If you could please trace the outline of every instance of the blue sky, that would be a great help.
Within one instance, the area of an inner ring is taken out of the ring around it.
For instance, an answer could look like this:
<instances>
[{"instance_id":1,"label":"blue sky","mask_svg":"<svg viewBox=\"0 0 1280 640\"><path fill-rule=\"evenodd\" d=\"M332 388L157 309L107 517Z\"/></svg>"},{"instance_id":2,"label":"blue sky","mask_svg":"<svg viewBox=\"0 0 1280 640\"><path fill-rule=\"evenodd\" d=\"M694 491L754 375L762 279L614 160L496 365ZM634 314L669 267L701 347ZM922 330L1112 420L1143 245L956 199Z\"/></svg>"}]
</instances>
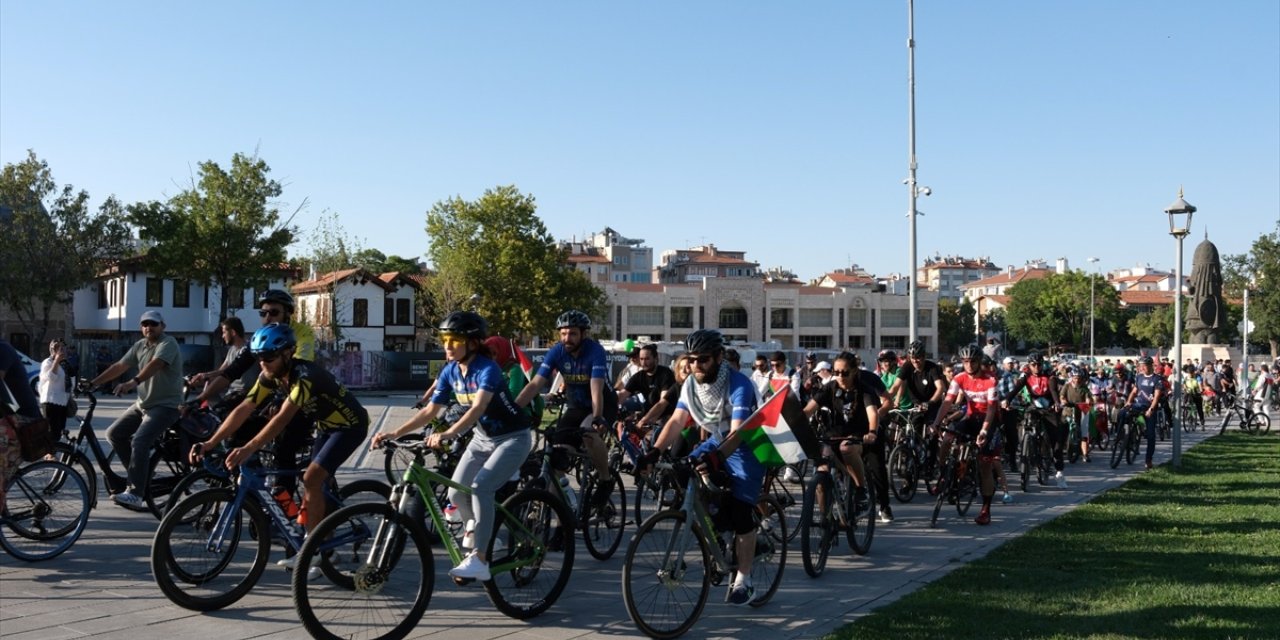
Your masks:
<instances>
[{"instance_id":1,"label":"blue sky","mask_svg":"<svg viewBox=\"0 0 1280 640\"><path fill-rule=\"evenodd\" d=\"M112 193L125 202L167 198L189 184L196 162L257 151L286 186L281 208L309 205L295 220L306 232L326 210L337 212L347 233L388 254L425 254L425 211L446 197L474 198L495 185L512 184L535 197L550 233L568 239L610 226L661 251L708 242L810 279L854 261L877 274L907 271L907 1L821 2L381 2L0 2L0 162L19 162L30 148L51 164L57 180L88 190L96 203ZM1223 254L1240 253L1280 220L1280 3L1273 0L915 1L918 179L934 193L919 202L919 254L988 255L998 266L1066 256L1075 268L1097 255L1103 270L1143 263L1172 269L1175 251L1163 212L1182 185L1196 213L1192 241L1207 231Z\"/></svg>"}]
</instances>

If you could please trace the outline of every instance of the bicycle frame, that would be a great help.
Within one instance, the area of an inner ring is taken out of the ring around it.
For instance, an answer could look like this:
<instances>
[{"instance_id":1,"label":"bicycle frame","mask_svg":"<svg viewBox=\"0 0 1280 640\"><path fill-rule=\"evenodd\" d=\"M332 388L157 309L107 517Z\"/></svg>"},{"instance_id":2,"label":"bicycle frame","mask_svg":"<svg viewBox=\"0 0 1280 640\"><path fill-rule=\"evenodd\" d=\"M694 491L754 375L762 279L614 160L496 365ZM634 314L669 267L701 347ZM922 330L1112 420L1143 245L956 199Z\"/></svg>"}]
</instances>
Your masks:
<instances>
[{"instance_id":1,"label":"bicycle frame","mask_svg":"<svg viewBox=\"0 0 1280 640\"><path fill-rule=\"evenodd\" d=\"M711 496L712 490L706 486L704 478L694 470L691 475L695 476L686 483L682 504L677 510L685 515L683 522L668 542L663 566L664 578L667 573L673 572L684 565L684 556L690 535L695 535L710 552L712 557L713 583L719 584L725 576L737 570L736 562L732 562L720 545L715 542L716 530L710 514L705 504L705 499ZM674 470L674 464L660 462L654 468L665 471ZM716 568L722 569L718 573L714 572ZM691 524L698 525L696 529Z\"/></svg>"}]
</instances>

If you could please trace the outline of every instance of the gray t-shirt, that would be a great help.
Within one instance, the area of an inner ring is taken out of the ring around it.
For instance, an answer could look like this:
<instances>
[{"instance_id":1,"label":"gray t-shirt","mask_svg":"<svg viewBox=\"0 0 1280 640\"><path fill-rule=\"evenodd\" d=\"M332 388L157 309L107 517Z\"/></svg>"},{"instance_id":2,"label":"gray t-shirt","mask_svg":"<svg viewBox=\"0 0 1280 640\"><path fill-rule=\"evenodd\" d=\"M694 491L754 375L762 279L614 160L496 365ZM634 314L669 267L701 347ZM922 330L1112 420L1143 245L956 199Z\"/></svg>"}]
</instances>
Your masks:
<instances>
[{"instance_id":1,"label":"gray t-shirt","mask_svg":"<svg viewBox=\"0 0 1280 640\"><path fill-rule=\"evenodd\" d=\"M249 369L239 378L232 380L227 390L227 393L242 393L246 392L256 383L258 376L261 371L259 367L253 367ZM248 344L239 347L231 346L228 350L223 362L222 366L224 370L232 364L240 355L244 351L248 350Z\"/></svg>"},{"instance_id":2,"label":"gray t-shirt","mask_svg":"<svg viewBox=\"0 0 1280 640\"><path fill-rule=\"evenodd\" d=\"M176 340L166 334L153 344L144 339L138 341L129 349L121 360L124 364L142 369L152 360L158 358L168 364L139 385L137 404L144 410L156 407L177 408L182 399L183 379L183 359Z\"/></svg>"}]
</instances>

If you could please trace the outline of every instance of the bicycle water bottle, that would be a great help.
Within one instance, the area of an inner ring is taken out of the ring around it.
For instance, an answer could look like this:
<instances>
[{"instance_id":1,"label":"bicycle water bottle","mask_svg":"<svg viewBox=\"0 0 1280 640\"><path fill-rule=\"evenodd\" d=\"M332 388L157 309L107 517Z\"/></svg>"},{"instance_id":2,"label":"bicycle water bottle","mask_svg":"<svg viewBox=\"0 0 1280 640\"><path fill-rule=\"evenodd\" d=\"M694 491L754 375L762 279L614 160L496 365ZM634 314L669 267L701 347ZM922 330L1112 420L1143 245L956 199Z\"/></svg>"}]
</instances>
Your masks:
<instances>
[{"instance_id":1,"label":"bicycle water bottle","mask_svg":"<svg viewBox=\"0 0 1280 640\"><path fill-rule=\"evenodd\" d=\"M300 512L300 507L288 489L281 487L276 490L272 496L277 503L281 508L287 518L296 519Z\"/></svg>"},{"instance_id":2,"label":"bicycle water bottle","mask_svg":"<svg viewBox=\"0 0 1280 640\"><path fill-rule=\"evenodd\" d=\"M560 484L566 500L571 511L576 510L577 506L577 498L574 491L570 485L567 477L560 477Z\"/></svg>"},{"instance_id":3,"label":"bicycle water bottle","mask_svg":"<svg viewBox=\"0 0 1280 640\"><path fill-rule=\"evenodd\" d=\"M447 503L443 510L446 522L453 524L462 524L462 519L458 512L457 506L451 503Z\"/></svg>"}]
</instances>

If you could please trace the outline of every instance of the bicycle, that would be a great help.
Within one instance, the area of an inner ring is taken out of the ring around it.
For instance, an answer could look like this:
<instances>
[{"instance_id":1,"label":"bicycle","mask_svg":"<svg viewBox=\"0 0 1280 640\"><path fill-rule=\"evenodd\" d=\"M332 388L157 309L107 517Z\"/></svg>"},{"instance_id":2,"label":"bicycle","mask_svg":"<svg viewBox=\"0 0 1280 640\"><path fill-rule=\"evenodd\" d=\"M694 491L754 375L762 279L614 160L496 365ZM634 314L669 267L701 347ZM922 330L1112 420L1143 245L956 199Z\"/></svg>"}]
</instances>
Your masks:
<instances>
[{"instance_id":1,"label":"bicycle","mask_svg":"<svg viewBox=\"0 0 1280 640\"><path fill-rule=\"evenodd\" d=\"M55 460L42 460L22 466L4 485L7 497L4 510L0 514L0 547L14 557L28 562L47 560L61 555L79 539L87 523L91 506L90 494L86 481L73 467Z\"/></svg>"},{"instance_id":2,"label":"bicycle","mask_svg":"<svg viewBox=\"0 0 1280 640\"><path fill-rule=\"evenodd\" d=\"M921 435L924 429L923 421L927 406L917 405L909 409L894 409L889 411L891 424L899 424L898 429L897 443L890 451L887 464L891 491L899 502L908 503L914 498L921 478L925 480L926 490L931 489L935 476L935 458L930 452L925 438Z\"/></svg>"},{"instance_id":3,"label":"bicycle","mask_svg":"<svg viewBox=\"0 0 1280 640\"><path fill-rule=\"evenodd\" d=\"M291 585L295 608L306 630L314 637L324 639L352 637L394 639L406 636L423 617L434 589L434 562L426 527L419 514L423 506L436 531L448 530L440 504L432 498L441 484L469 497L471 489L421 465L415 456L398 484L391 489L390 501L379 504L359 504L339 509L317 525L300 549ZM513 618L526 619L539 615L556 602L571 576L575 548L569 512L560 501L544 490L523 489L495 506L495 525L489 540L476 540L476 548L487 551L492 579L481 583L497 610ZM366 521L373 533L354 543L358 550L350 584L334 584L309 577L309 569L315 562L323 562L326 542L331 536L361 529ZM463 559L462 549L452 536L442 536L443 547L455 567ZM386 440L383 447L425 449L425 443ZM453 579L459 586L470 584L473 580Z\"/></svg>"},{"instance_id":4,"label":"bicycle","mask_svg":"<svg viewBox=\"0 0 1280 640\"><path fill-rule=\"evenodd\" d=\"M836 543L840 532L844 532L851 547L858 555L865 555L869 550L875 527L875 507L874 486L868 485L865 505L857 505L850 467L837 455L826 456L829 447L824 447L823 456L817 464L819 468L806 486L800 520L800 540L803 566L810 577L819 577L824 570L829 552ZM847 440L861 442L861 438L837 438L833 443ZM863 517L867 518L865 524L858 526ZM832 469L838 470L834 475Z\"/></svg>"},{"instance_id":5,"label":"bicycle","mask_svg":"<svg viewBox=\"0 0 1280 640\"><path fill-rule=\"evenodd\" d=\"M683 497L677 508L662 511L648 519L631 539L625 555L622 580L624 602L631 619L642 632L653 638L674 638L688 631L697 621L707 601L712 584L730 586L737 569L736 548L733 536L717 532L708 501L718 504L721 491L696 472L688 458L671 462L659 461L654 468L674 473L683 483ZM780 506L766 493L754 507L757 520L755 553L751 577L754 585L767 585L747 603L753 607L763 606L772 598L780 584L786 560L786 525Z\"/></svg>"},{"instance_id":6,"label":"bicycle","mask_svg":"<svg viewBox=\"0 0 1280 640\"><path fill-rule=\"evenodd\" d=\"M1224 434L1233 416L1238 417L1241 430L1247 433L1256 434L1268 433L1270 428L1270 418L1265 412L1254 412L1251 400L1235 400L1235 401L1225 405L1223 418L1219 428L1219 435Z\"/></svg>"},{"instance_id":7,"label":"bicycle","mask_svg":"<svg viewBox=\"0 0 1280 640\"><path fill-rule=\"evenodd\" d=\"M101 472L109 493L114 494L126 490L128 477L114 472L112 460L118 460L118 452L105 450L92 425L92 419L98 402L92 385L85 381L77 385L77 391L87 398L88 406L74 435L70 435L67 442L55 442L53 455L57 460L82 470L82 475L88 486L92 507L96 507L98 485L95 465ZM165 512L169 497L178 482L192 470L186 459L187 443L191 438L183 432L179 421L164 430L153 446L148 463L148 486L141 488L148 510L159 519Z\"/></svg>"},{"instance_id":8,"label":"bicycle","mask_svg":"<svg viewBox=\"0 0 1280 640\"><path fill-rule=\"evenodd\" d=\"M295 554L303 544L305 532L285 511L278 498L270 494L271 478L278 475L301 475L304 470L282 471L262 467L259 459L241 465L229 477L230 486L213 488L195 493L173 506L162 519L155 535L150 558L153 576L164 595L176 605L195 611L214 611L233 604L249 592L266 570L272 539L280 540L288 556ZM330 580L350 586L351 579L346 569L357 562L361 542L370 536L354 531L324 541L325 560L319 568ZM332 476L324 488L329 509L360 502L383 502L390 496L390 487L376 480L359 480L339 487ZM207 471L220 466L225 452L209 452L202 461Z\"/></svg>"},{"instance_id":9,"label":"bicycle","mask_svg":"<svg viewBox=\"0 0 1280 640\"><path fill-rule=\"evenodd\" d=\"M971 438L957 430L954 423L944 428L955 435L955 444L959 447L946 462L939 477L939 485L929 527L936 527L943 504L947 502L953 502L960 517L965 516L979 491L979 484L976 479L979 471L977 461L977 447Z\"/></svg>"},{"instance_id":10,"label":"bicycle","mask_svg":"<svg viewBox=\"0 0 1280 640\"><path fill-rule=\"evenodd\" d=\"M1120 460L1125 460L1128 464L1132 464L1138 455L1143 437L1143 433L1145 425L1145 417L1140 413L1136 416L1130 416L1114 429L1110 466L1114 469L1118 467ZM1138 424L1139 420L1143 422L1142 426Z\"/></svg>"},{"instance_id":11,"label":"bicycle","mask_svg":"<svg viewBox=\"0 0 1280 640\"><path fill-rule=\"evenodd\" d=\"M1036 407L1031 407L1024 413L1021 423L1021 438L1019 446L1019 470L1021 491L1027 492L1031 473L1035 469L1037 483L1044 486L1053 474L1053 457L1049 449L1049 444L1045 429L1044 415L1050 410Z\"/></svg>"}]
</instances>

